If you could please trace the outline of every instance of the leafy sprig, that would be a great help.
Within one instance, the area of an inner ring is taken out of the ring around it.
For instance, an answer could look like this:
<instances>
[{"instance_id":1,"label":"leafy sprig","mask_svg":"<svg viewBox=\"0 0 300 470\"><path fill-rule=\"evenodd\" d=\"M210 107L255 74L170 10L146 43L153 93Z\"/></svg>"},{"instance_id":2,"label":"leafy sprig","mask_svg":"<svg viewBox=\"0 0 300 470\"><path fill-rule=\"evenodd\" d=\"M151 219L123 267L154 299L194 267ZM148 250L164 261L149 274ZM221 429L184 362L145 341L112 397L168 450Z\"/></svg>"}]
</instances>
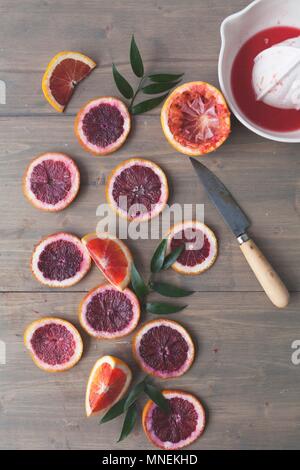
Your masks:
<instances>
[{"instance_id":1,"label":"leafy sprig","mask_svg":"<svg viewBox=\"0 0 300 470\"><path fill-rule=\"evenodd\" d=\"M145 393L149 398L161 408L164 413L168 414L170 410L169 406L169 402L155 385L149 382L149 378L147 375L142 381L136 384L124 398L120 400L104 415L100 421L101 424L108 422L125 413L122 429L118 441L119 442L126 438L133 430L137 419L137 410L136 403L141 396Z\"/></svg>"},{"instance_id":2,"label":"leafy sprig","mask_svg":"<svg viewBox=\"0 0 300 470\"><path fill-rule=\"evenodd\" d=\"M178 258L184 249L184 245L177 247L168 254L166 254L167 246L167 240L164 238L157 247L152 257L150 265L152 276L147 284L144 280L133 263L131 274L131 281L132 287L145 311L154 314L160 314L162 315L176 313L187 307L187 305L176 305L164 302L160 302L156 301L147 303L146 298L149 293L154 292L166 297L177 298L186 297L191 295L195 292L165 282L155 281L153 280L153 276L158 273L169 268Z\"/></svg>"},{"instance_id":3,"label":"leafy sprig","mask_svg":"<svg viewBox=\"0 0 300 470\"><path fill-rule=\"evenodd\" d=\"M167 244L167 240L163 239L161 243L160 243L155 251L151 260L151 272L153 273L157 273L162 269L165 257L166 250Z\"/></svg>"},{"instance_id":4,"label":"leafy sprig","mask_svg":"<svg viewBox=\"0 0 300 470\"><path fill-rule=\"evenodd\" d=\"M141 303L142 303L145 297L149 292L149 288L145 283L142 277L138 271L134 264L132 265L131 274L131 282L133 289Z\"/></svg>"},{"instance_id":5,"label":"leafy sprig","mask_svg":"<svg viewBox=\"0 0 300 470\"><path fill-rule=\"evenodd\" d=\"M116 85L120 93L128 100L130 100L128 108L130 112L134 115L142 114L153 109L161 103L167 96L170 90L180 82L184 74L171 74L167 73L149 74L150 75L145 74L143 61L140 52L136 43L134 35L132 35L130 50L130 60L132 71L140 80L135 91L131 85L123 75L118 70L115 64L112 64L113 77ZM162 93L162 95L142 101L135 105L135 100L140 92L146 95L156 95Z\"/></svg>"}]
</instances>

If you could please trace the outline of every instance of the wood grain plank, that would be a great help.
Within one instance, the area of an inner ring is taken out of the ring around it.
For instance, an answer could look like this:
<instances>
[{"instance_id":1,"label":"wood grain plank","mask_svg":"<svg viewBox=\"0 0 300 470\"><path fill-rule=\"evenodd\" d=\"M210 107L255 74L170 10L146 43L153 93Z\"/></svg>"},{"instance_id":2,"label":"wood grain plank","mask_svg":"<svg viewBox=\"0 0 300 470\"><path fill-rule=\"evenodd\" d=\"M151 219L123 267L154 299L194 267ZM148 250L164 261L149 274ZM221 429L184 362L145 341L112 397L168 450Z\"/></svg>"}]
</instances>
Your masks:
<instances>
[{"instance_id":1,"label":"wood grain plank","mask_svg":"<svg viewBox=\"0 0 300 470\"><path fill-rule=\"evenodd\" d=\"M7 104L0 106L0 115L56 114L41 93L41 77L51 57L61 50L79 50L89 55L98 63L98 67L77 89L65 113L74 115L83 103L98 95L115 95L117 91L112 80L111 65L114 61L120 69L133 83L137 82L130 69L128 53L131 34L135 33L141 50L147 72L164 71L185 72L185 81L202 80L218 85L216 65L220 46L219 26L223 18L235 9L244 7L248 1L236 0L234 5L208 0L190 0L188 9L178 0L167 2L148 1L138 2L102 1L85 1L84 14L76 14L81 5L80 1L68 0L61 3L35 0L26 0L15 9L17 2L1 2L0 13L6 20L3 24L0 33L0 79L5 81L7 89ZM178 33L178 25L189 24L189 41L185 40L184 26ZM144 14L148 17L146 23L141 20ZM161 30L162 36L156 34ZM70 19L70 11L74 12ZM193 43L199 47L192 47Z\"/></svg>"},{"instance_id":2,"label":"wood grain plank","mask_svg":"<svg viewBox=\"0 0 300 470\"><path fill-rule=\"evenodd\" d=\"M112 168L125 158L140 156L152 159L162 166L168 176L171 188L170 203L189 204L204 204L205 220L216 232L220 241L220 255L214 267L202 276L187 280L174 273L167 274L170 280L189 285L196 290L207 291L261 290L241 255L232 235L208 200L193 171L187 158L173 151L162 134L159 119L154 116L143 116L136 119L133 132L127 143L118 153L107 158L95 158L81 150L73 134L73 116L53 116L46 118L0 118L0 198L2 205L2 217L0 245L1 249L0 266L0 285L2 291L35 291L43 289L32 277L29 268L30 255L34 245L45 235L63 230L72 232L81 236L90 231L94 230L99 219L96 215L96 207L105 201L105 180ZM218 152L206 158L205 163L223 180L253 221L252 234L287 282L291 290L299 290L300 269L297 257L300 230L299 221L299 164L296 146L281 145L253 136L240 125L235 125L230 139ZM21 180L25 169L32 157L46 151L63 151L73 156L79 165L82 176L82 188L78 198L68 209L57 214L43 213L30 206L23 196ZM130 240L129 244L142 271L149 272L148 266L158 240ZM94 268L92 273L71 290L87 290L103 279Z\"/></svg>"},{"instance_id":3,"label":"wood grain plank","mask_svg":"<svg viewBox=\"0 0 300 470\"><path fill-rule=\"evenodd\" d=\"M300 413L299 394L300 378L297 367L291 363L291 343L299 337L300 319L298 310L300 295L295 296L289 308L283 313L267 304L263 293L200 293L189 298L189 308L184 312L170 317L185 324L197 342L198 351L195 363L188 373L175 381L164 381L162 386L179 388L193 392L203 400L208 411L208 425L204 436L191 449L297 448L299 444L299 423ZM1 294L0 339L4 338L7 345L7 364L0 366L1 381L0 400L0 448L35 449L151 449L144 436L139 422L131 437L118 445L116 441L121 425L121 418L100 427L97 419L86 419L84 415L84 395L87 376L95 360L103 354L114 354L123 358L131 365L136 381L140 373L131 356L131 337L118 341L98 341L84 337L85 354L76 368L62 374L48 374L41 371L32 363L22 344L22 335L26 324L39 317L51 314L65 318L78 325L76 310L82 294L76 293L46 293L32 295L22 294ZM148 314L147 319L154 318Z\"/></svg>"},{"instance_id":4,"label":"wood grain plank","mask_svg":"<svg viewBox=\"0 0 300 470\"><path fill-rule=\"evenodd\" d=\"M248 4L247 0L232 0L224 2L217 0L189 0L188 7L180 0L159 1L155 0L136 1L108 0L66 0L62 2L58 0L25 0L21 3L17 0L1 1L0 8L0 16L6 20L2 22L0 34L1 53L0 60L0 70L13 71L38 70L42 72L52 56L62 50L79 50L94 58L99 64L110 65L112 61L119 63L127 63L130 36L135 33L146 61L151 60L167 59L171 62L177 59L199 61L207 59L216 61L219 50L219 34L218 27L224 17ZM187 28L189 35L187 40L186 36Z\"/></svg>"},{"instance_id":5,"label":"wood grain plank","mask_svg":"<svg viewBox=\"0 0 300 470\"><path fill-rule=\"evenodd\" d=\"M147 72L164 71L185 72L185 81L202 80L218 85L216 64L220 45L219 30L213 26L220 23L224 15L224 6L217 1L189 1L189 8L185 8L180 1L165 2L149 1L124 3L119 1L85 1L84 15L76 13L82 2L71 0L62 3L31 0L26 0L15 10L16 2L1 2L0 14L7 19L3 23L0 33L0 79L5 81L7 89L7 104L0 106L0 115L56 114L41 93L41 78L49 60L60 50L79 50L89 55L98 63L98 67L77 89L65 113L74 115L86 101L100 95L116 95L117 91L112 78L111 65L114 61L120 69L133 83L137 82L130 69L128 53L131 34L135 33L141 49ZM183 33L174 35L177 24L183 22L183 17L192 33L188 42L184 40ZM232 7L227 1L226 14L231 12ZM199 44L199 52L195 53L195 48L190 44ZM241 0L236 7L242 8L246 2ZM156 34L157 30L163 32L163 39ZM206 20L199 26L199 21L204 15ZM147 22L141 21L142 16L147 15ZM70 21L70 11L74 12ZM209 33L210 41L206 40Z\"/></svg>"}]
</instances>

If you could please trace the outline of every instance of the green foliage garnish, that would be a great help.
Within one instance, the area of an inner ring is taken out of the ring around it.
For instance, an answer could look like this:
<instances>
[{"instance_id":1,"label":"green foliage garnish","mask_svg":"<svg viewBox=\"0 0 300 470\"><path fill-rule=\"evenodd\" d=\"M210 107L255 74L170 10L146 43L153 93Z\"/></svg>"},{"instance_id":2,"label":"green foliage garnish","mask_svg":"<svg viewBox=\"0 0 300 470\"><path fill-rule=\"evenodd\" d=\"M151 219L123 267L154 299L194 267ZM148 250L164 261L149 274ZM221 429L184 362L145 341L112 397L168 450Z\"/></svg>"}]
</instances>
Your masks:
<instances>
[{"instance_id":1,"label":"green foliage garnish","mask_svg":"<svg viewBox=\"0 0 300 470\"><path fill-rule=\"evenodd\" d=\"M184 245L180 245L182 246L179 246L169 253L165 258L162 268L163 269L165 270L172 266L178 258L184 249Z\"/></svg>"},{"instance_id":2,"label":"green foliage garnish","mask_svg":"<svg viewBox=\"0 0 300 470\"><path fill-rule=\"evenodd\" d=\"M131 281L132 287L138 298L139 298L140 302L143 302L144 298L148 294L149 290L143 279L134 264L132 265L131 274Z\"/></svg>"},{"instance_id":3,"label":"green foliage garnish","mask_svg":"<svg viewBox=\"0 0 300 470\"><path fill-rule=\"evenodd\" d=\"M147 375L143 380L134 386L126 397L122 399L113 406L103 417L100 422L100 424L108 422L126 412L120 436L118 442L122 441L124 439L133 431L137 418L137 413L136 402L144 392L167 414L170 410L168 400L163 395L159 389L153 384L149 384Z\"/></svg>"},{"instance_id":4,"label":"green foliage garnish","mask_svg":"<svg viewBox=\"0 0 300 470\"><path fill-rule=\"evenodd\" d=\"M150 384L146 382L145 385L145 392L153 402L157 404L167 415L170 411L169 401L165 398L161 391L152 384Z\"/></svg>"},{"instance_id":5,"label":"green foliage garnish","mask_svg":"<svg viewBox=\"0 0 300 470\"><path fill-rule=\"evenodd\" d=\"M143 61L138 47L136 43L134 35L132 35L130 47L130 62L133 73L140 79L138 86L135 91L127 80L118 70L115 64L112 65L112 69L114 80L119 91L126 99L130 100L129 107L129 111L134 115L142 114L153 109L161 103L168 95L169 91L181 81L183 74L171 74L165 73L151 74L149 75L145 74ZM141 92L147 95L153 95L165 92L167 92L160 96L142 101L134 105L136 97Z\"/></svg>"},{"instance_id":6,"label":"green foliage garnish","mask_svg":"<svg viewBox=\"0 0 300 470\"><path fill-rule=\"evenodd\" d=\"M163 239L155 251L151 261L151 271L152 273L156 273L160 271L162 267L164 262L166 249L167 245L167 240Z\"/></svg>"},{"instance_id":7,"label":"green foliage garnish","mask_svg":"<svg viewBox=\"0 0 300 470\"><path fill-rule=\"evenodd\" d=\"M163 302L147 302L146 305L146 311L151 313L154 314L169 314L176 313L182 310L187 307L187 305L181 306L183 305L176 305L170 304Z\"/></svg>"},{"instance_id":8,"label":"green foliage garnish","mask_svg":"<svg viewBox=\"0 0 300 470\"><path fill-rule=\"evenodd\" d=\"M117 442L119 442L123 440L133 431L137 418L137 411L136 406L137 405L133 404L127 409L123 425L120 436Z\"/></svg>"},{"instance_id":9,"label":"green foliage garnish","mask_svg":"<svg viewBox=\"0 0 300 470\"><path fill-rule=\"evenodd\" d=\"M185 297L193 294L195 292L193 291L187 290L167 283L161 282L152 282L150 285L153 290L158 293L164 296L169 297Z\"/></svg>"}]
</instances>

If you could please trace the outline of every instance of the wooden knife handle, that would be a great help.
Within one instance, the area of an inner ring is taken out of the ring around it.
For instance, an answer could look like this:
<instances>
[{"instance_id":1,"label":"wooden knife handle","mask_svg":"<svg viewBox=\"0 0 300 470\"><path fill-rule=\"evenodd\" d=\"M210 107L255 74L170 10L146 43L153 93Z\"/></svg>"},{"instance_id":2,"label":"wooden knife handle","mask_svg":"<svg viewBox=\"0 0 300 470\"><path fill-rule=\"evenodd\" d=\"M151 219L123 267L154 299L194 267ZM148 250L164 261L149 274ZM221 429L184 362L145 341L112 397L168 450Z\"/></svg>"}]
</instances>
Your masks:
<instances>
[{"instance_id":1,"label":"wooden knife handle","mask_svg":"<svg viewBox=\"0 0 300 470\"><path fill-rule=\"evenodd\" d=\"M289 292L278 275L274 270L269 262L251 238L240 245L241 250L260 284L271 301L277 308L283 308L287 306L289 302Z\"/></svg>"}]
</instances>

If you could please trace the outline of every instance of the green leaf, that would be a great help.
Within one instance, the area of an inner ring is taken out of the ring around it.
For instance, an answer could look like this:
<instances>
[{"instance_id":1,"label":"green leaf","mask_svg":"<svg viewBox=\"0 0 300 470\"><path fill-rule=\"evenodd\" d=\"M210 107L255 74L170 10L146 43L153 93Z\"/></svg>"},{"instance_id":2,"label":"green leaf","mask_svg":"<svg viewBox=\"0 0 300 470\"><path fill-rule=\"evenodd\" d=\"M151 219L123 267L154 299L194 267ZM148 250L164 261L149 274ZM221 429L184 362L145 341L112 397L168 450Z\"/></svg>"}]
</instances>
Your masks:
<instances>
[{"instance_id":1,"label":"green leaf","mask_svg":"<svg viewBox=\"0 0 300 470\"><path fill-rule=\"evenodd\" d=\"M144 392L145 386L145 381L143 380L134 386L127 397L124 407L124 410L128 410L132 404L134 404L138 397Z\"/></svg>"},{"instance_id":2,"label":"green leaf","mask_svg":"<svg viewBox=\"0 0 300 470\"><path fill-rule=\"evenodd\" d=\"M181 80L169 83L168 82L164 83L156 83L148 85L142 88L142 91L146 94L156 94L167 91L174 87L174 86L180 82L180 81Z\"/></svg>"},{"instance_id":3,"label":"green leaf","mask_svg":"<svg viewBox=\"0 0 300 470\"><path fill-rule=\"evenodd\" d=\"M164 412L168 414L170 411L169 399L168 401L164 396L161 391L152 384L146 383L145 386L145 392L151 400L159 406Z\"/></svg>"},{"instance_id":4,"label":"green leaf","mask_svg":"<svg viewBox=\"0 0 300 470\"><path fill-rule=\"evenodd\" d=\"M126 401L126 397L117 402L102 418L100 421L100 424L103 424L114 419L119 416L125 411L124 406Z\"/></svg>"},{"instance_id":5,"label":"green leaf","mask_svg":"<svg viewBox=\"0 0 300 470\"><path fill-rule=\"evenodd\" d=\"M136 76L141 78L144 74L144 68L142 59L139 50L135 41L134 35L132 35L132 37L130 49L130 58L131 66L133 71Z\"/></svg>"},{"instance_id":6,"label":"green leaf","mask_svg":"<svg viewBox=\"0 0 300 470\"><path fill-rule=\"evenodd\" d=\"M167 314L176 313L182 310L188 306L186 305L175 305L162 302L150 302L146 303L146 308L147 312L154 314Z\"/></svg>"},{"instance_id":7,"label":"green leaf","mask_svg":"<svg viewBox=\"0 0 300 470\"><path fill-rule=\"evenodd\" d=\"M135 425L137 418L137 410L135 404L133 404L128 409L126 413L121 433L119 438L118 441L119 442L125 439L132 431Z\"/></svg>"},{"instance_id":8,"label":"green leaf","mask_svg":"<svg viewBox=\"0 0 300 470\"><path fill-rule=\"evenodd\" d=\"M128 82L118 71L114 63L112 66L113 76L117 87L119 91L125 98L130 99L132 98L134 93L132 88L130 84Z\"/></svg>"},{"instance_id":9,"label":"green leaf","mask_svg":"<svg viewBox=\"0 0 300 470\"><path fill-rule=\"evenodd\" d=\"M184 289L167 283L161 282L152 282L151 284L151 288L156 292L164 296L171 297L185 297L193 294L195 292L193 291Z\"/></svg>"},{"instance_id":10,"label":"green leaf","mask_svg":"<svg viewBox=\"0 0 300 470\"><path fill-rule=\"evenodd\" d=\"M167 240L163 239L156 249L153 256L151 260L151 271L152 273L156 273L160 271L163 265L165 257L165 253L167 244Z\"/></svg>"},{"instance_id":11,"label":"green leaf","mask_svg":"<svg viewBox=\"0 0 300 470\"><path fill-rule=\"evenodd\" d=\"M183 73L181 74L153 74L148 76L148 78L152 81L159 83L162 83L174 81L180 79L181 79L184 74Z\"/></svg>"},{"instance_id":12,"label":"green leaf","mask_svg":"<svg viewBox=\"0 0 300 470\"><path fill-rule=\"evenodd\" d=\"M180 255L184 249L185 247L185 245L181 245L181 246L176 247L173 251L168 254L165 258L162 269L166 270L167 269L173 265Z\"/></svg>"},{"instance_id":13,"label":"green leaf","mask_svg":"<svg viewBox=\"0 0 300 470\"><path fill-rule=\"evenodd\" d=\"M145 297L148 293L149 292L147 287L143 279L137 270L134 264L132 265L131 274L131 283L134 291L141 302L143 301Z\"/></svg>"},{"instance_id":14,"label":"green leaf","mask_svg":"<svg viewBox=\"0 0 300 470\"><path fill-rule=\"evenodd\" d=\"M149 111L153 109L161 103L168 95L168 93L165 94L158 97L143 101L134 106L133 106L131 111L133 115L136 115L144 113Z\"/></svg>"}]
</instances>

